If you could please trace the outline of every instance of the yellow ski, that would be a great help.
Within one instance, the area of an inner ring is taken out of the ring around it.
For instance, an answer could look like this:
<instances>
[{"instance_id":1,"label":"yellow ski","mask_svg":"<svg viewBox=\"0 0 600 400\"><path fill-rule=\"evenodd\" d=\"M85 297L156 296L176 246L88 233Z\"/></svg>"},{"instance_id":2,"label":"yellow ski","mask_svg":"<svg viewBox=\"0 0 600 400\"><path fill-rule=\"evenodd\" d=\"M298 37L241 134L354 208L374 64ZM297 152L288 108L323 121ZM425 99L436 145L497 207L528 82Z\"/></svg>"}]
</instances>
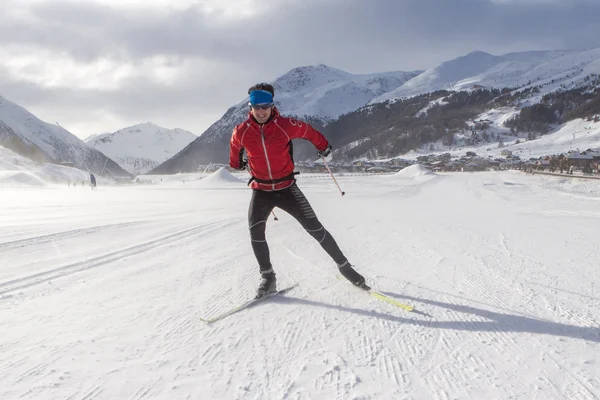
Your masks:
<instances>
[{"instance_id":1,"label":"yellow ski","mask_svg":"<svg viewBox=\"0 0 600 400\"><path fill-rule=\"evenodd\" d=\"M409 312L414 310L414 306L405 304L398 301L388 296L376 291L371 290L367 292L373 297L377 298L395 306L399 307Z\"/></svg>"},{"instance_id":2,"label":"yellow ski","mask_svg":"<svg viewBox=\"0 0 600 400\"><path fill-rule=\"evenodd\" d=\"M356 288L366 293L367 293L373 297L410 312L414 310L414 306L402 303L380 292L376 291L372 289L368 290L365 290L354 285L342 276L337 276L338 280L344 281L350 284Z\"/></svg>"}]
</instances>

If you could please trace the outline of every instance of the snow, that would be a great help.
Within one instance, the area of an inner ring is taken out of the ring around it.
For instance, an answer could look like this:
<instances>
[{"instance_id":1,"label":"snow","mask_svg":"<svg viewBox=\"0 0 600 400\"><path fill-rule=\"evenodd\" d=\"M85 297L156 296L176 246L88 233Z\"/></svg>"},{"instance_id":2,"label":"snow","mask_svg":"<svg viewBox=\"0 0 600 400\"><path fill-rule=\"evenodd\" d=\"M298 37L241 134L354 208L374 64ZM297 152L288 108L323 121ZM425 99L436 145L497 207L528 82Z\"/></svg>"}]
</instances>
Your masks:
<instances>
[{"instance_id":1,"label":"snow","mask_svg":"<svg viewBox=\"0 0 600 400\"><path fill-rule=\"evenodd\" d=\"M45 182L37 176L30 174L26 172L16 171L0 171L0 186L18 185L33 186L44 186Z\"/></svg>"},{"instance_id":2,"label":"snow","mask_svg":"<svg viewBox=\"0 0 600 400\"><path fill-rule=\"evenodd\" d=\"M498 143L484 143L472 146L458 146L454 145L450 148L439 143L434 151L430 150L428 145L417 151L411 151L399 157L403 159L414 160L423 155L437 155L448 153L454 157L465 156L467 151L475 152L479 156L496 158L500 157L504 158L501 152L507 150L524 160L550 155L565 154L570 151L583 151L589 149L600 148L600 123L581 119L576 119L560 125L549 133L533 140L529 140L511 135L509 129L502 126L505 120L511 117L517 112L513 109L504 108L492 110L478 116L475 120L489 119L490 127L486 132L500 134L505 137L504 147L498 147ZM516 144L517 140L521 143Z\"/></svg>"},{"instance_id":3,"label":"snow","mask_svg":"<svg viewBox=\"0 0 600 400\"><path fill-rule=\"evenodd\" d=\"M317 214L353 264L375 288L400 301L414 305L417 312L410 313L365 295L336 277L336 266L292 217L276 208L277 222L269 217L267 235L280 288L298 281L300 287L208 326L199 319L216 315L252 296L260 278L248 235L247 212L251 190L242 186L217 190L195 186L196 181L167 180L151 185L100 187L98 191L69 189L64 185L0 189L0 399L399 399L404 398L591 399L599 397L600 319L598 228L600 196L600 181L570 179L505 171L480 173L438 173L430 179L397 179L393 176L338 175L338 182L347 195L341 197L331 178L301 175L298 182ZM230 180L221 171L202 180Z\"/></svg>"},{"instance_id":4,"label":"snow","mask_svg":"<svg viewBox=\"0 0 600 400\"><path fill-rule=\"evenodd\" d=\"M210 188L237 187L244 187L246 183L236 177L224 168L217 169L218 170L204 178L203 178L195 183L197 187Z\"/></svg>"},{"instance_id":5,"label":"snow","mask_svg":"<svg viewBox=\"0 0 600 400\"><path fill-rule=\"evenodd\" d=\"M542 136L535 140L523 142L519 144L514 144L505 148L513 151L513 154L521 154L528 157L538 157L546 155L565 153L571 150L578 150L583 151L592 148L596 148L600 147L600 123L596 123L582 119L578 119L569 122L558 127L553 133Z\"/></svg>"},{"instance_id":6,"label":"snow","mask_svg":"<svg viewBox=\"0 0 600 400\"><path fill-rule=\"evenodd\" d=\"M116 162L125 170L135 175L146 173L152 169L173 156L191 142L197 138L193 133L179 128L169 129L148 122L124 128L113 133L93 135L86 139L86 143L95 148Z\"/></svg>"},{"instance_id":7,"label":"snow","mask_svg":"<svg viewBox=\"0 0 600 400\"><path fill-rule=\"evenodd\" d=\"M498 108L491 109L479 115L475 120L488 120L492 126L496 129L502 129L506 132L510 131L508 128L504 127L504 123L508 120L514 117L519 114L520 110L510 107L502 107Z\"/></svg>"},{"instance_id":8,"label":"snow","mask_svg":"<svg viewBox=\"0 0 600 400\"><path fill-rule=\"evenodd\" d=\"M415 117L422 117L426 116L430 109L435 106L443 106L447 104L446 98L443 97L429 102L429 104L418 112L416 113Z\"/></svg>"},{"instance_id":9,"label":"snow","mask_svg":"<svg viewBox=\"0 0 600 400\"><path fill-rule=\"evenodd\" d=\"M227 189L246 188L246 183L250 176L246 173L237 173L234 175L225 168L221 167L217 171L211 172L184 173L169 175L141 175L135 178L144 183L160 184L164 187L175 187L179 188L182 184L189 188L218 189L229 188Z\"/></svg>"},{"instance_id":10,"label":"snow","mask_svg":"<svg viewBox=\"0 0 600 400\"><path fill-rule=\"evenodd\" d=\"M420 164L415 164L406 167L394 174L394 176L406 178L412 178L419 177L425 175L436 175L426 167Z\"/></svg>"}]
</instances>

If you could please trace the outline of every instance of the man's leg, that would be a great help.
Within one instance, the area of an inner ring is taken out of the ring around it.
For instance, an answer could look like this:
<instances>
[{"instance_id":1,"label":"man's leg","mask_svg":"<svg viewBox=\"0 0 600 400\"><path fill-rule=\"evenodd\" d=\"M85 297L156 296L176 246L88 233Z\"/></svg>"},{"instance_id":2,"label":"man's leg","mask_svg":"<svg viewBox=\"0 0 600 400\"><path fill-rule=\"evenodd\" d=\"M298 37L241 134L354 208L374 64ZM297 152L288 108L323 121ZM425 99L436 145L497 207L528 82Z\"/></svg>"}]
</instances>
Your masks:
<instances>
[{"instance_id":1,"label":"man's leg","mask_svg":"<svg viewBox=\"0 0 600 400\"><path fill-rule=\"evenodd\" d=\"M265 274L273 271L270 259L270 254L265 235L266 225L269 216L274 206L272 197L273 193L256 190L253 190L252 196L249 207L248 215L248 219L252 248L259 265L261 274Z\"/></svg>"},{"instance_id":2,"label":"man's leg","mask_svg":"<svg viewBox=\"0 0 600 400\"><path fill-rule=\"evenodd\" d=\"M340 273L353 284L366 290L370 289L365 283L364 277L354 270L349 262L342 252L334 239L319 221L310 205L304 195L294 182L291 187L278 193L275 204L298 220L303 227L316 239L337 264Z\"/></svg>"},{"instance_id":3,"label":"man's leg","mask_svg":"<svg viewBox=\"0 0 600 400\"><path fill-rule=\"evenodd\" d=\"M328 253L339 267L347 263L347 259L342 252L334 239L320 222L308 201L298 186L294 183L291 187L278 193L278 200L275 205L291 215L305 228L308 233L320 243L324 250Z\"/></svg>"}]
</instances>

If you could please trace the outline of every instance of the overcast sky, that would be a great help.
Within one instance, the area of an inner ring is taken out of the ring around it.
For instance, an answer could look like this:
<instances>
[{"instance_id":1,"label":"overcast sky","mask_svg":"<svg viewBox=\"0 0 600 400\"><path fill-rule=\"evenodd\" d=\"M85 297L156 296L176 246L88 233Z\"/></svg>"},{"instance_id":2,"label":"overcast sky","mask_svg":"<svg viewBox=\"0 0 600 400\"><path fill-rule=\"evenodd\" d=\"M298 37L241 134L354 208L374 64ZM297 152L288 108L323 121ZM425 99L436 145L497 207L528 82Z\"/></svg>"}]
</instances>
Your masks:
<instances>
[{"instance_id":1,"label":"overcast sky","mask_svg":"<svg viewBox=\"0 0 600 400\"><path fill-rule=\"evenodd\" d=\"M0 95L19 104L47 122L57 122L81 138L94 133L111 132L129 125L149 121L168 128L181 127L199 135L231 106L245 98L247 88L257 81L272 81L294 67L321 63L353 73L424 69L475 50L498 55L515 51L600 47L600 0L0 0Z\"/></svg>"}]
</instances>

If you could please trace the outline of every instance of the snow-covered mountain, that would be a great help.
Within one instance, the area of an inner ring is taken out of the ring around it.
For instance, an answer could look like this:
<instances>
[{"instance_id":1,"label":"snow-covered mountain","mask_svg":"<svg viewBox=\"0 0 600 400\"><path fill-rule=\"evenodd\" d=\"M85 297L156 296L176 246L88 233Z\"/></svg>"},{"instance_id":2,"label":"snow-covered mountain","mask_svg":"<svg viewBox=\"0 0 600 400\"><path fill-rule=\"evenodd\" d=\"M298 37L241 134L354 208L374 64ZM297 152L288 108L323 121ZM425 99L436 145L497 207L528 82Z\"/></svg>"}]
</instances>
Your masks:
<instances>
[{"instance_id":1,"label":"snow-covered mountain","mask_svg":"<svg viewBox=\"0 0 600 400\"><path fill-rule=\"evenodd\" d=\"M171 157L197 138L193 133L179 128L169 129L158 126L149 122L132 126L110 133L91 136L85 141L91 146L117 162L122 168L135 175L146 173Z\"/></svg>"},{"instance_id":2,"label":"snow-covered mountain","mask_svg":"<svg viewBox=\"0 0 600 400\"><path fill-rule=\"evenodd\" d=\"M328 123L341 115L355 110L365 105L373 99L400 86L423 71L404 72L400 71L368 74L353 74L320 64L295 68L272 82L275 89L275 104L283 114ZM198 164L207 164L211 162L226 162L228 155L226 149L233 127L244 120L248 113L248 95L243 100L227 110L223 117L212 125L196 140L174 157L157 168L153 173L165 173L196 170Z\"/></svg>"},{"instance_id":3,"label":"snow-covered mountain","mask_svg":"<svg viewBox=\"0 0 600 400\"><path fill-rule=\"evenodd\" d=\"M374 135L380 134L383 127L399 137L405 133L403 126L407 124L399 120L386 125L382 118L394 119L395 111L380 111L377 116L369 111L371 106L384 105L388 101L412 98L441 90L454 91L469 91L479 88L509 89L513 91L532 89L527 96L519 96L519 100L511 104L513 114L518 113L522 107L539 103L545 94L583 87L592 74L600 72L600 48L585 50L537 51L492 55L479 50L442 63L426 71L401 72L361 75L355 75L322 65L295 68L273 82L276 89L275 102L283 114L297 116L308 121L333 138L337 136L338 148L351 142L339 136L345 136L364 143ZM198 164L207 164L211 162L226 163L228 143L233 127L247 117L247 97L227 111L224 116L181 152L155 169L153 173L166 173L196 171ZM296 159L307 159L313 154L314 150L301 141L294 148ZM334 134L336 123L345 120L354 122L341 124L343 128ZM362 124L363 128L360 133L357 129ZM407 115L407 119L418 115Z\"/></svg>"},{"instance_id":4,"label":"snow-covered mountain","mask_svg":"<svg viewBox=\"0 0 600 400\"><path fill-rule=\"evenodd\" d=\"M94 139L95 138L102 135L110 134L112 132L105 132L101 133L98 133L92 134L87 137L84 139L82 140L87 143Z\"/></svg>"},{"instance_id":5,"label":"snow-covered mountain","mask_svg":"<svg viewBox=\"0 0 600 400\"><path fill-rule=\"evenodd\" d=\"M335 119L341 115L355 110L365 105L374 98L397 88L414 77L419 75L422 71L405 72L392 72L369 74L352 74L320 64L313 66L296 68L279 78L273 83L276 91L276 105L287 114L297 116L301 118L308 117L327 121ZM246 112L247 98L241 104Z\"/></svg>"},{"instance_id":6,"label":"snow-covered mountain","mask_svg":"<svg viewBox=\"0 0 600 400\"><path fill-rule=\"evenodd\" d=\"M467 90L480 86L490 88L507 88L526 87L530 85L544 85L544 92L548 93L561 87L578 84L590 74L600 72L600 48L588 50L544 51L512 53L496 56L480 51L473 52L461 57L440 64L426 71L405 83L396 89L385 93L369 102L373 104L409 97L438 90Z\"/></svg>"},{"instance_id":7,"label":"snow-covered mountain","mask_svg":"<svg viewBox=\"0 0 600 400\"><path fill-rule=\"evenodd\" d=\"M0 96L0 145L13 150L20 154L37 161L69 165L85 171L90 171L100 175L126 176L129 174L99 151L88 146L81 140L59 125L47 123L39 119L24 108Z\"/></svg>"}]
</instances>

